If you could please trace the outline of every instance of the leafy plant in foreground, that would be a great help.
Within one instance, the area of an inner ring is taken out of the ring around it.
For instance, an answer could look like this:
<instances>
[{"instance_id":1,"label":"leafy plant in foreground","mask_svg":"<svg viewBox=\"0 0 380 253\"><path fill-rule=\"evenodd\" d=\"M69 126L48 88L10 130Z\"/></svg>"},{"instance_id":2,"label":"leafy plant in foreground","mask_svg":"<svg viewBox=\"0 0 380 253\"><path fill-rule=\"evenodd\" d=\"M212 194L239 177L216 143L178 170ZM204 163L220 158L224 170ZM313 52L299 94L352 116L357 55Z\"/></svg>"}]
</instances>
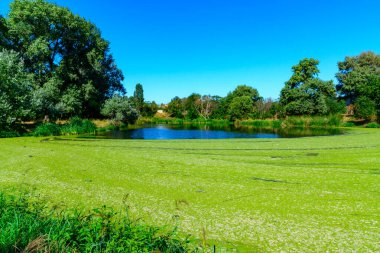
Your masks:
<instances>
[{"instance_id":1,"label":"leafy plant in foreground","mask_svg":"<svg viewBox=\"0 0 380 253\"><path fill-rule=\"evenodd\" d=\"M129 219L127 213L117 213L112 209L104 206L89 212L76 209L69 211L63 211L59 212L45 208L45 203L40 201L33 201L26 193L18 197L6 195L0 192L0 252L174 252L189 252L190 241L186 239L178 239L176 229L168 231L162 228L149 226L143 224Z\"/></svg>"}]
</instances>

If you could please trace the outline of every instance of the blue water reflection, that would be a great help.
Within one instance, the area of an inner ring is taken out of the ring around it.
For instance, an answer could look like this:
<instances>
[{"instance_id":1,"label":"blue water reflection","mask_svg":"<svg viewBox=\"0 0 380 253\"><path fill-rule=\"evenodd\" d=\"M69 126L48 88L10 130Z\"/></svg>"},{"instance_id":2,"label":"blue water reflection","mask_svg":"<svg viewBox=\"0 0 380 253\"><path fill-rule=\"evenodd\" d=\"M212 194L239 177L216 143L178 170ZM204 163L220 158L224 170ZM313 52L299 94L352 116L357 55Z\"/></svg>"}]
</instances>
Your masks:
<instances>
[{"instance_id":1,"label":"blue water reflection","mask_svg":"<svg viewBox=\"0 0 380 253\"><path fill-rule=\"evenodd\" d=\"M221 128L217 128L208 126L181 126L159 125L152 126L145 126L140 128L124 130L117 130L99 134L100 135L106 138L125 139L140 139L153 140L176 139L219 139L242 138L287 138L298 137L313 136L328 135L341 134L341 131L336 129L262 129L242 127L238 128L231 126Z\"/></svg>"}]
</instances>

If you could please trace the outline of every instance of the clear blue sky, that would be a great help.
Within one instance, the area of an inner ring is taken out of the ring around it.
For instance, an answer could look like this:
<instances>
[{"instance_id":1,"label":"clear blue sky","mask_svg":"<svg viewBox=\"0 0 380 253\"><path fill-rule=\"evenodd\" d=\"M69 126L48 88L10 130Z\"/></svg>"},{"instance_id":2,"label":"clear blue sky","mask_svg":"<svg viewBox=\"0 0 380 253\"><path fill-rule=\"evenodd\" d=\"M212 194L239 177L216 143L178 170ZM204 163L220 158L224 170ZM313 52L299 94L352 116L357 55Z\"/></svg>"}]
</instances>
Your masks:
<instances>
[{"instance_id":1,"label":"clear blue sky","mask_svg":"<svg viewBox=\"0 0 380 253\"><path fill-rule=\"evenodd\" d=\"M133 94L135 84L139 82L143 84L146 100L161 102L168 102L175 96L186 97L192 92L223 96L240 84L246 84L257 88L263 97L278 98L280 90L291 75L291 66L297 64L300 59L310 57L320 60L320 78L336 80L337 62L343 60L345 56L352 56L368 50L380 53L380 0L374 0L210 0L55 0L57 4L68 7L74 12L93 22L101 29L104 38L111 42L111 51L125 76L125 83L129 96ZM0 13L6 14L10 0L0 0Z\"/></svg>"}]
</instances>

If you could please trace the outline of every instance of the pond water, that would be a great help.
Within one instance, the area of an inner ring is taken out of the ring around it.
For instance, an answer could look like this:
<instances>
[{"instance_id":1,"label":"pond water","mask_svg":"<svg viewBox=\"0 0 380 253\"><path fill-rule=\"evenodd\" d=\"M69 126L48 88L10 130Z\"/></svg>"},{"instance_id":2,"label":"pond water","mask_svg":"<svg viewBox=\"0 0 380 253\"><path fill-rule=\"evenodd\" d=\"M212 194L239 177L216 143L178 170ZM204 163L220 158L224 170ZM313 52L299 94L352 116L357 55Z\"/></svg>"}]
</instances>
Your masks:
<instances>
[{"instance_id":1,"label":"pond water","mask_svg":"<svg viewBox=\"0 0 380 253\"><path fill-rule=\"evenodd\" d=\"M192 125L183 125L179 126L167 125L148 125L144 126L133 126L132 129L122 130L116 130L99 133L97 134L99 137L117 139L145 139L149 140L164 139L217 139L240 138L289 138L313 136L319 136L343 134L342 130L331 128L310 128L306 129L302 128L276 129L268 129L249 127L242 127L228 126L218 127L206 125L200 125L196 126Z\"/></svg>"}]
</instances>

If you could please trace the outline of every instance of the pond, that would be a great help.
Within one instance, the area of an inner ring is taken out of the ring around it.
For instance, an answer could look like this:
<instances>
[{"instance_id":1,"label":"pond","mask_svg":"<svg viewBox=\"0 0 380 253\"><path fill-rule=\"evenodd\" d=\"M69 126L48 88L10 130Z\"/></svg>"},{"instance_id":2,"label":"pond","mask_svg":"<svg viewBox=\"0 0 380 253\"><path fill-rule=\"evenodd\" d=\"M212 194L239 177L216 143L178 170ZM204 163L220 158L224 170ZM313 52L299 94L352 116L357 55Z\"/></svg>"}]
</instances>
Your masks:
<instances>
[{"instance_id":1,"label":"pond","mask_svg":"<svg viewBox=\"0 0 380 253\"><path fill-rule=\"evenodd\" d=\"M226 126L220 127L205 125L147 125L143 126L133 126L129 129L123 130L116 130L98 133L97 136L105 138L118 139L145 139L149 140L178 139L217 139L240 138L291 138L313 136L338 135L343 134L342 130L334 128L298 128L276 129L245 127Z\"/></svg>"}]
</instances>

